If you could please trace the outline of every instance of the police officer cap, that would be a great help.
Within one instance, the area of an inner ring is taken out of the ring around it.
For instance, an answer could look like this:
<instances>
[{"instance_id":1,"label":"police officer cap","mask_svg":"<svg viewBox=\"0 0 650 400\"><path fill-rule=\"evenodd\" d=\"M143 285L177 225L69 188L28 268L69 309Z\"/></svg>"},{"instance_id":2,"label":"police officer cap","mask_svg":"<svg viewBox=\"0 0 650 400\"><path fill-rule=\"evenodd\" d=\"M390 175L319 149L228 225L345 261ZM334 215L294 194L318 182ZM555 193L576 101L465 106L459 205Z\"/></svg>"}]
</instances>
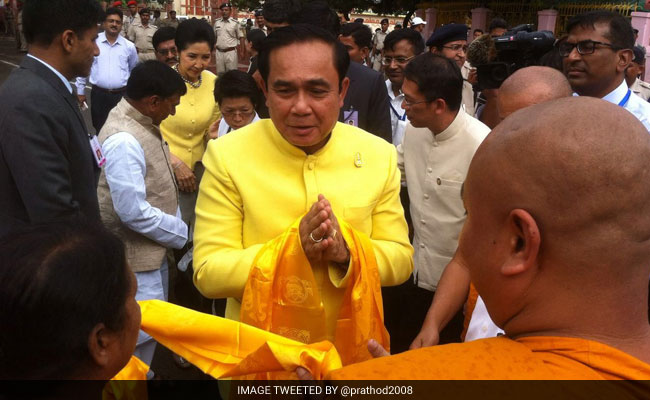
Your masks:
<instances>
[{"instance_id":1,"label":"police officer cap","mask_svg":"<svg viewBox=\"0 0 650 400\"><path fill-rule=\"evenodd\" d=\"M443 26L439 28L434 32L430 36L426 43L426 45L430 47L434 46L438 47L450 42L460 40L467 40L467 35L468 27L463 24L449 24Z\"/></svg>"},{"instance_id":2,"label":"police officer cap","mask_svg":"<svg viewBox=\"0 0 650 400\"><path fill-rule=\"evenodd\" d=\"M254 12L254 16L256 17L260 16L264 16L263 15L262 9L256 9Z\"/></svg>"},{"instance_id":3,"label":"police officer cap","mask_svg":"<svg viewBox=\"0 0 650 400\"><path fill-rule=\"evenodd\" d=\"M222 8L227 7L231 8L231 4L226 2L226 3L221 4L219 7L219 9L224 9Z\"/></svg>"}]
</instances>

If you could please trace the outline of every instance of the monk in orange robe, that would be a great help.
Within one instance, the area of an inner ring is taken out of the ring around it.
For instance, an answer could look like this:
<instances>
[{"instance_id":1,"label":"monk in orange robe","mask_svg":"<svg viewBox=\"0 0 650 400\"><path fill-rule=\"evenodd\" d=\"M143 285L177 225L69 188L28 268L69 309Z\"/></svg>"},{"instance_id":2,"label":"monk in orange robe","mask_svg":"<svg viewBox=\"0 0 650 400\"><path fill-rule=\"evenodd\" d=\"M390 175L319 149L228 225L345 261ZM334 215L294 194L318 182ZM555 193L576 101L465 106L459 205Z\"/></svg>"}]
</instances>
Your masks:
<instances>
[{"instance_id":1,"label":"monk in orange robe","mask_svg":"<svg viewBox=\"0 0 650 400\"><path fill-rule=\"evenodd\" d=\"M468 216L461 235L456 256L467 269L494 322L506 332L504 336L465 343L423 348L348 366L330 373L334 379L650 379L650 326L647 319L648 281L650 274L650 137L641 123L625 109L599 99L575 96L544 103L515 112L495 128L476 152L464 184L463 199Z\"/></svg>"}]
</instances>

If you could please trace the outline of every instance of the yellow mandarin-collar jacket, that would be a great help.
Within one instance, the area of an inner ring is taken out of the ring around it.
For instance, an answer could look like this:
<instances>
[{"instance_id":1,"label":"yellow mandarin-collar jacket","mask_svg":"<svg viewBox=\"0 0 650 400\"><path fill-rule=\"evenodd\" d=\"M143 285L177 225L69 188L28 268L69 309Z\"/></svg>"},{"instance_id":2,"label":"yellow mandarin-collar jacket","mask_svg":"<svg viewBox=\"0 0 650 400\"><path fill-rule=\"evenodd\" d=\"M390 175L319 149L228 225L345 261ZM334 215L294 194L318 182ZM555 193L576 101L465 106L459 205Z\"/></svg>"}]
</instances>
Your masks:
<instances>
[{"instance_id":1,"label":"yellow mandarin-collar jacket","mask_svg":"<svg viewBox=\"0 0 650 400\"><path fill-rule=\"evenodd\" d=\"M255 256L265 243L280 235L307 212L320 193L331 202L334 214L371 238L378 266L381 284L387 286L401 284L411 275L413 250L408 239L408 231L399 197L400 179L394 146L360 129L338 122L327 144L315 154L309 155L287 142L275 128L271 120L261 120L210 142L203 160L206 170L202 179L196 209L196 223L194 237L194 280L197 287L205 296L213 298L229 297L226 317L239 319L241 297ZM348 277L331 265L327 270L314 269L314 275L324 302L329 340L333 338L336 319Z\"/></svg>"}]
</instances>

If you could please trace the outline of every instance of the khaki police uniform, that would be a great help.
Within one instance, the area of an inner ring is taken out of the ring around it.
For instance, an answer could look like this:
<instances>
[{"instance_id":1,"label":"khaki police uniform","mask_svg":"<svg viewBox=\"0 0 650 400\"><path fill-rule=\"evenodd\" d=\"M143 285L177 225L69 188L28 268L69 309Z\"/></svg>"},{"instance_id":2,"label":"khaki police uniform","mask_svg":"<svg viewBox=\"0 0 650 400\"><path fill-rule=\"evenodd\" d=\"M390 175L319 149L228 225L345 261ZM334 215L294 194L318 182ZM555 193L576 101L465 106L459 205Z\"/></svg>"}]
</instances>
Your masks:
<instances>
[{"instance_id":1,"label":"khaki police uniform","mask_svg":"<svg viewBox=\"0 0 650 400\"><path fill-rule=\"evenodd\" d=\"M128 39L128 34L129 28L133 25L137 24L141 24L141 20L140 16L137 12L134 17L129 16L125 14L123 18L123 24L122 33L121 31L122 36Z\"/></svg>"},{"instance_id":2,"label":"khaki police uniform","mask_svg":"<svg viewBox=\"0 0 650 400\"><path fill-rule=\"evenodd\" d=\"M140 62L148 60L156 59L152 42L152 38L157 29L157 27L149 23L146 27L141 24L133 25L129 28L128 37L135 45L138 51L138 57Z\"/></svg>"},{"instance_id":3,"label":"khaki police uniform","mask_svg":"<svg viewBox=\"0 0 650 400\"><path fill-rule=\"evenodd\" d=\"M217 74L221 75L227 71L237 69L238 65L237 51L236 50L240 40L243 36L240 29L240 26L236 19L230 17L225 22L223 18L217 19L214 25L214 27L216 38L216 64Z\"/></svg>"},{"instance_id":4,"label":"khaki police uniform","mask_svg":"<svg viewBox=\"0 0 650 400\"><path fill-rule=\"evenodd\" d=\"M388 33L380 31L375 34L373 40L373 48L377 51L373 56L373 61L372 68L377 71L381 70L382 51L384 47L384 41Z\"/></svg>"},{"instance_id":5,"label":"khaki police uniform","mask_svg":"<svg viewBox=\"0 0 650 400\"><path fill-rule=\"evenodd\" d=\"M641 80L637 78L633 85L630 87L631 91L647 102L650 97L650 84Z\"/></svg>"},{"instance_id":6,"label":"khaki police uniform","mask_svg":"<svg viewBox=\"0 0 650 400\"><path fill-rule=\"evenodd\" d=\"M164 19L163 19L160 21L159 28L166 27L172 27L175 29L177 29L179 24L179 20L178 19L172 20L172 19L168 17Z\"/></svg>"}]
</instances>

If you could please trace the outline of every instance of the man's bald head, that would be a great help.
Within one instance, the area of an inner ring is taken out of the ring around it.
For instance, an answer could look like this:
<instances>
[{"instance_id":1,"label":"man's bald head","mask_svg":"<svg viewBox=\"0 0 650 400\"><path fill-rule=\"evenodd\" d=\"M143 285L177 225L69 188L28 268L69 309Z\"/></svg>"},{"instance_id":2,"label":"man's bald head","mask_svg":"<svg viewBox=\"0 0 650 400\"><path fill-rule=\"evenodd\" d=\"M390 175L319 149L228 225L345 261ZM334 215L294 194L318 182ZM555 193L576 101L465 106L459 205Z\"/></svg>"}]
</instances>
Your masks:
<instances>
[{"instance_id":1,"label":"man's bald head","mask_svg":"<svg viewBox=\"0 0 650 400\"><path fill-rule=\"evenodd\" d=\"M628 299L630 304L647 305L647 281L650 271L650 138L642 123L624 109L598 99L582 97L571 97L535 105L514 113L495 128L478 149L471 163L464 188L464 198L468 216L459 244L460 257L470 270L472 279L483 298L494 321L512 335L534 332L559 330L566 333L572 330L588 331L595 320L605 329L608 321L598 320L604 316L611 317L611 303ZM616 316L627 311L616 309Z\"/></svg>"},{"instance_id":2,"label":"man's bald head","mask_svg":"<svg viewBox=\"0 0 650 400\"><path fill-rule=\"evenodd\" d=\"M559 71L550 67L534 66L523 68L518 70L505 80L499 89L499 93L497 99L497 107L500 119L502 120L512 113L520 109L536 104L565 97L572 96L572 91L569 83L565 76Z\"/></svg>"}]
</instances>

